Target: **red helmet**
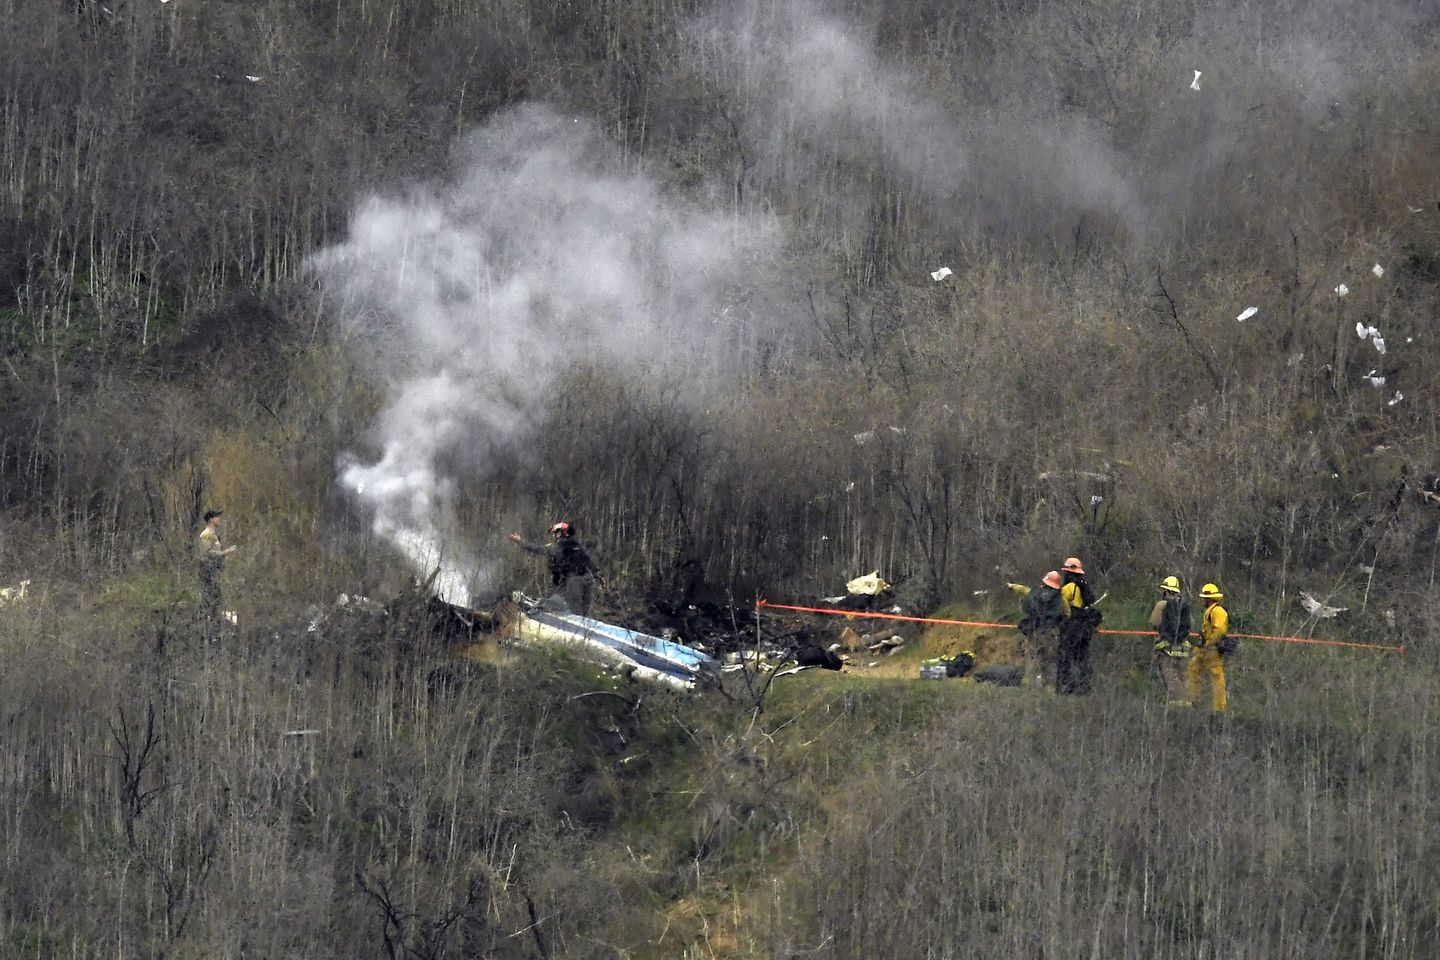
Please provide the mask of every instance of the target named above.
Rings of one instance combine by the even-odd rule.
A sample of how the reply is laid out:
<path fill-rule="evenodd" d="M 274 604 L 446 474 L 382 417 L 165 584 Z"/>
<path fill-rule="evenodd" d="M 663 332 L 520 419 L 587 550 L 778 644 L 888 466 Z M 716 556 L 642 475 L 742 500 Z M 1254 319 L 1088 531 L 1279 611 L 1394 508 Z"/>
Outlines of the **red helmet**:
<path fill-rule="evenodd" d="M 1043 579 L 1044 584 L 1057 589 L 1061 587 L 1061 578 L 1059 572 L 1052 570 L 1047 573 Z"/>
<path fill-rule="evenodd" d="M 549 532 L 553 535 L 567 537 L 573 535 L 573 530 L 570 524 L 564 521 L 559 521 L 551 525 Z"/>
<path fill-rule="evenodd" d="M 1082 564 L 1079 558 L 1075 557 L 1068 557 L 1062 566 L 1062 570 L 1083 575 L 1085 572 Z"/>

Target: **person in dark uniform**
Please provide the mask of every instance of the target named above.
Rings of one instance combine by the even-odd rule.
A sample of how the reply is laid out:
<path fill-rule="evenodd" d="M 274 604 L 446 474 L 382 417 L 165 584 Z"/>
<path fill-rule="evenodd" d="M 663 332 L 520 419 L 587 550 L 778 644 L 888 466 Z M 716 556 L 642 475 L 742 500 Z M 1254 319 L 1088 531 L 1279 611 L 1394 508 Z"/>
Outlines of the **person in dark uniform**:
<path fill-rule="evenodd" d="M 1090 649 L 1093 634 L 1101 619 L 1092 587 L 1086 578 L 1082 563 L 1078 557 L 1069 557 L 1061 568 L 1063 584 L 1061 590 L 1068 613 L 1059 633 L 1056 691 L 1063 694 L 1089 694 L 1093 685 L 1093 672 Z"/>
<path fill-rule="evenodd" d="M 525 541 L 519 533 L 510 533 L 507 538 L 526 551 L 546 558 L 553 591 L 542 603 L 543 608 L 588 615 L 593 600 L 594 586 L 597 580 L 603 580 L 595 563 L 577 537 L 573 525 L 565 521 L 558 521 L 550 527 L 551 543 L 542 545 Z"/>

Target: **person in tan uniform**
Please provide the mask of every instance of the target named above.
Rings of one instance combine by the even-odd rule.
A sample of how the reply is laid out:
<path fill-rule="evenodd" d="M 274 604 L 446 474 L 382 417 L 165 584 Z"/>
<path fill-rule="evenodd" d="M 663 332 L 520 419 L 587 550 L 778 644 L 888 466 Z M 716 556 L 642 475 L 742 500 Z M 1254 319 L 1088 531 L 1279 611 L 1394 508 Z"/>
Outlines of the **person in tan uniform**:
<path fill-rule="evenodd" d="M 1158 632 L 1155 644 L 1155 667 L 1164 687 L 1169 706 L 1189 706 L 1186 667 L 1192 652 L 1190 637 L 1191 617 L 1189 606 L 1181 594 L 1180 582 L 1177 576 L 1169 575 L 1160 582 L 1160 596 L 1152 609 L 1149 620 L 1150 626 Z"/>
<path fill-rule="evenodd" d="M 1221 603 L 1224 597 L 1215 583 L 1205 583 L 1199 595 L 1205 604 L 1199 642 L 1187 666 L 1188 698 L 1193 705 L 1199 698 L 1204 680 L 1207 675 L 1210 681 L 1213 711 L 1224 714 L 1228 706 L 1224 660 L 1235 651 L 1236 640 L 1228 636 L 1228 613 Z"/>
<path fill-rule="evenodd" d="M 236 550 L 235 546 L 224 546 L 220 528 L 223 511 L 211 509 L 203 514 L 204 524 L 197 541 L 197 552 L 200 592 L 201 598 L 199 614 L 208 639 L 214 639 L 218 633 L 223 614 L 223 599 L 219 579 L 220 573 L 228 556 Z"/>

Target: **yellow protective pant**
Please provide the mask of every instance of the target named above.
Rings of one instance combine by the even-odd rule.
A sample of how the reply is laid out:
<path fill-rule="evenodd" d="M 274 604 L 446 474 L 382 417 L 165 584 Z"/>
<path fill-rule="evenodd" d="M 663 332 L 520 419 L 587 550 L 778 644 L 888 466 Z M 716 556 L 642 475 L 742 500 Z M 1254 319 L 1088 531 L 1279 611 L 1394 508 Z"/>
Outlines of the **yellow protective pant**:
<path fill-rule="evenodd" d="M 1196 703 L 1200 696 L 1204 676 L 1208 672 L 1210 679 L 1213 711 L 1224 712 L 1227 708 L 1226 685 L 1224 666 L 1224 658 L 1214 646 L 1201 646 L 1196 648 L 1187 666 L 1188 698 L 1192 704 Z"/>

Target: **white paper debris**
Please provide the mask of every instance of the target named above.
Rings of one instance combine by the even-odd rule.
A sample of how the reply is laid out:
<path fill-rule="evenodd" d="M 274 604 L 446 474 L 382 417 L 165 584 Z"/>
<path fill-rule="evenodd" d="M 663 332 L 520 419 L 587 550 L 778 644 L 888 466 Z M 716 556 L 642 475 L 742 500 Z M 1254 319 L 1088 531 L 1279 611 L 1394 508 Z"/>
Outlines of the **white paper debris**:
<path fill-rule="evenodd" d="M 864 431 L 866 432 L 857 433 L 853 435 L 854 442 L 858 445 L 864 445 L 874 439 L 874 431 Z"/>
<path fill-rule="evenodd" d="M 1349 608 L 1329 607 L 1318 601 L 1307 592 L 1301 591 L 1299 597 L 1302 607 L 1309 613 L 1320 618 L 1328 619 L 1333 618 L 1347 611 Z"/>
<path fill-rule="evenodd" d="M 1095 506 L 1103 502 L 1104 498 L 1102 495 L 1092 495 L 1090 499 L 1091 506 Z"/>
<path fill-rule="evenodd" d="M 948 267 L 942 267 L 930 273 L 930 275 L 934 281 L 939 282 L 947 277 L 952 275 L 952 270 Z"/>
<path fill-rule="evenodd" d="M 1200 84 L 1200 79 L 1202 75 L 1202 71 L 1196 70 L 1194 72 L 1194 77 L 1190 86 L 1190 90 L 1198 91 L 1201 89 Z"/>
<path fill-rule="evenodd" d="M 1348 286 L 1342 283 L 1334 288 L 1334 291 L 1338 297 L 1343 297 L 1347 295 L 1349 291 Z"/>
<path fill-rule="evenodd" d="M 1363 321 L 1357 321 L 1355 328 L 1357 336 L 1362 340 L 1374 336 L 1379 335 L 1380 331 L 1375 327 L 1366 325 Z"/>
<path fill-rule="evenodd" d="M 1378 278 L 1382 278 L 1385 272 L 1383 267 L 1377 263 L 1371 269 L 1372 274 Z"/>
<path fill-rule="evenodd" d="M 1300 351 L 1290 355 L 1287 359 L 1287 366 L 1292 368 L 1298 366 L 1304 359 L 1305 355 L 1303 351 Z"/>
<path fill-rule="evenodd" d="M 1377 335 L 1372 337 L 1371 341 L 1378 353 L 1382 354 L 1382 355 L 1386 353 L 1386 347 L 1384 338 Z"/>
<path fill-rule="evenodd" d="M 1403 393 L 1396 391 L 1393 397 L 1387 402 L 1387 406 L 1393 406 L 1405 399 Z"/>
<path fill-rule="evenodd" d="M 1258 312 L 1258 308 L 1254 306 L 1249 306 L 1236 317 L 1237 321 L 1242 322 L 1254 316 Z"/>
<path fill-rule="evenodd" d="M 1366 380 L 1375 388 L 1383 387 L 1387 381 L 1385 377 L 1376 375 L 1377 371 L 1373 369 L 1362 378 Z"/>
<path fill-rule="evenodd" d="M 262 77 L 253 75 L 245 75 L 246 80 L 253 83 L 258 82 L 262 79 Z"/>
<path fill-rule="evenodd" d="M 846 484 L 845 491 L 846 493 L 853 492 L 856 486 L 856 481 L 851 481 Z"/>
<path fill-rule="evenodd" d="M 1407 208 L 1411 214 L 1417 214 L 1423 212 L 1423 208 L 1409 207 L 1407 203 Z"/>

